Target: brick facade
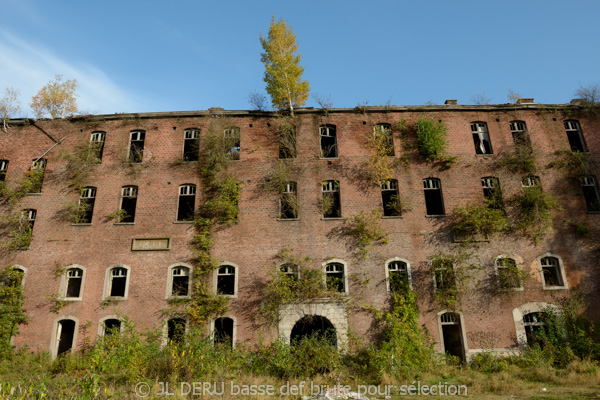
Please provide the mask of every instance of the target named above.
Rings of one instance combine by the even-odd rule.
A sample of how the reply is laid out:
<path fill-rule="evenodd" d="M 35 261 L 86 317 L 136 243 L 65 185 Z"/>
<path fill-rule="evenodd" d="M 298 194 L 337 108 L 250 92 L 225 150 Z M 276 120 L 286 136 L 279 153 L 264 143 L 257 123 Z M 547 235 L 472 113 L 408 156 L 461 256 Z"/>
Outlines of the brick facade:
<path fill-rule="evenodd" d="M 381 308 L 388 306 L 385 262 L 397 258 L 409 262 L 413 290 L 417 292 L 422 324 L 442 349 L 440 317 L 442 309 L 434 300 L 434 286 L 428 259 L 438 251 L 455 252 L 459 248 L 449 227 L 453 209 L 470 201 L 483 201 L 481 177 L 494 176 L 500 180 L 505 201 L 521 191 L 522 176 L 494 166 L 497 158 L 514 147 L 510 121 L 525 121 L 537 159 L 538 175 L 544 190 L 557 196 L 564 210 L 554 213 L 554 230 L 537 243 L 517 235 L 501 235 L 468 247 L 478 267 L 475 287 L 465 295 L 459 308 L 467 355 L 481 350 L 484 334 L 494 334 L 493 347 L 501 351 L 519 346 L 514 310 L 526 304 L 557 303 L 553 297 L 568 296 L 576 287 L 587 297 L 590 317 L 598 318 L 598 241 L 600 214 L 588 213 L 580 182 L 548 166 L 557 150 L 570 148 L 563 121 L 578 120 L 590 156 L 597 162 L 600 149 L 600 119 L 569 105 L 447 106 L 334 109 L 325 114 L 320 110 L 300 109 L 295 119 L 298 157 L 285 161 L 291 165 L 297 185 L 298 219 L 280 220 L 278 195 L 264 189 L 265 179 L 279 161 L 275 115 L 266 112 L 222 111 L 104 115 L 60 120 L 13 121 L 9 132 L 0 134 L 0 159 L 9 160 L 5 184 L 14 188 L 29 169 L 33 160 L 43 155 L 48 160 L 41 194 L 26 195 L 15 208 L 37 210 L 31 245 L 27 250 L 3 251 L 1 265 L 18 265 L 26 268 L 25 307 L 30 320 L 14 340 L 15 345 L 54 351 L 57 322 L 68 316 L 78 320 L 76 346 L 96 340 L 99 324 L 105 316 L 126 316 L 144 326 L 159 327 L 164 320 L 169 267 L 182 263 L 191 267 L 193 223 L 177 222 L 178 187 L 189 183 L 197 186 L 196 208 L 201 200 L 203 187 L 197 171 L 197 162 L 181 162 L 186 128 L 200 129 L 201 137 L 216 120 L 241 128 L 240 160 L 230 161 L 230 169 L 242 183 L 239 222 L 214 231 L 213 255 L 223 263 L 237 266 L 237 293 L 230 301 L 229 314 L 235 321 L 235 342 L 256 342 L 260 338 L 288 337 L 295 321 L 293 316 L 317 313 L 329 319 L 338 330 L 338 340 L 344 343 L 350 331 L 372 340 L 375 334 L 370 314 L 361 305 L 366 304 Z M 421 161 L 415 149 L 407 148 L 397 129 L 393 129 L 395 157 L 409 159 L 408 165 L 399 165 L 394 173 L 405 209 L 401 217 L 381 219 L 380 223 L 388 233 L 388 243 L 374 247 L 363 260 L 340 231 L 349 216 L 383 207 L 380 187 L 368 184 L 360 177 L 370 154 L 364 143 L 376 123 L 388 123 L 394 128 L 401 119 L 413 124 L 421 116 L 444 122 L 448 129 L 448 154 L 460 157 L 456 165 L 447 169 Z M 260 294 L 279 251 L 288 248 L 301 257 L 311 257 L 318 266 L 332 258 L 344 261 L 351 307 L 333 301 L 284 307 L 279 326 L 269 326 L 257 316 Z M 60 157 L 61 151 L 88 144 L 93 131 L 106 132 L 102 163 L 94 167 L 85 185 L 97 188 L 91 224 L 73 224 L 60 218 L 67 202 L 78 202 L 79 194 L 66 185 L 66 161 Z M 61 291 L 61 277 L 56 275 L 57 264 L 65 267 L 76 264 L 85 268 L 82 300 L 70 301 L 56 313 L 50 311 L 53 296 Z M 489 288 L 497 284 L 494 261 L 499 255 L 512 255 L 532 278 L 524 282 L 522 291 L 500 292 Z M 339 180 L 342 219 L 323 219 L 319 204 L 322 180 Z M 543 290 L 539 258 L 547 253 L 560 259 L 567 279 L 559 290 Z M 120 208 L 121 188 L 132 184 L 138 187 L 135 223 L 119 224 L 104 217 Z M 108 267 L 124 265 L 128 270 L 127 299 L 104 303 Z M 446 217 L 426 217 L 423 182 L 426 177 L 441 180 Z M 336 125 L 338 158 L 320 158 L 319 126 Z M 494 154 L 476 155 L 470 123 L 486 122 Z M 146 131 L 142 164 L 132 166 L 124 163 L 129 146 L 130 131 Z M 170 238 L 170 250 L 132 251 L 132 239 Z M 593 230 L 583 239 L 574 234 L 571 222 L 584 223 Z"/>

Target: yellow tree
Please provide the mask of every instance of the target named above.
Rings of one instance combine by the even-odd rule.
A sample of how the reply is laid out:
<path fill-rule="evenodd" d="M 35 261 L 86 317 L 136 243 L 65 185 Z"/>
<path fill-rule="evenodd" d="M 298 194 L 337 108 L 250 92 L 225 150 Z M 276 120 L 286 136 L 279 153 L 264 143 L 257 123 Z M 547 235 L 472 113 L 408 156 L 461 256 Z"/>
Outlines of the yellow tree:
<path fill-rule="evenodd" d="M 7 121 L 17 113 L 21 111 L 19 99 L 19 91 L 12 88 L 5 88 L 5 95 L 0 101 L 0 118 L 2 119 L 3 131 L 7 133 Z"/>
<path fill-rule="evenodd" d="M 300 80 L 304 69 L 300 64 L 301 54 L 296 55 L 298 48 L 295 34 L 282 18 L 277 23 L 273 15 L 268 36 L 265 40 L 261 33 L 260 40 L 264 51 L 261 55 L 261 60 L 265 65 L 264 81 L 267 83 L 266 90 L 271 97 L 273 106 L 281 110 L 289 110 L 293 117 L 294 108 L 304 105 L 308 97 L 310 88 L 308 82 Z"/>
<path fill-rule="evenodd" d="M 41 118 L 48 113 L 53 118 L 64 118 L 65 116 L 74 114 L 78 109 L 76 102 L 78 83 L 75 79 L 62 82 L 62 75 L 56 75 L 54 80 L 52 80 L 37 93 L 32 99 L 31 108 L 34 112 L 37 118 Z"/>

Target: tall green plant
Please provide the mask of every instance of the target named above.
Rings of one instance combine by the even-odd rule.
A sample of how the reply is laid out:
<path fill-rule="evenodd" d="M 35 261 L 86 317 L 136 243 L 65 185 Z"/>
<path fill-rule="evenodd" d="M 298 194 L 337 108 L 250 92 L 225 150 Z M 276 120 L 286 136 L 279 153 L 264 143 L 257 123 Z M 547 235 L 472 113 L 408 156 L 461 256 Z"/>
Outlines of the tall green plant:
<path fill-rule="evenodd" d="M 18 333 L 18 326 L 26 322 L 27 317 L 23 308 L 24 294 L 22 283 L 23 276 L 22 272 L 11 266 L 9 266 L 0 270 L 0 358 L 7 356 L 12 351 L 12 347 L 10 343 L 11 338 Z"/>

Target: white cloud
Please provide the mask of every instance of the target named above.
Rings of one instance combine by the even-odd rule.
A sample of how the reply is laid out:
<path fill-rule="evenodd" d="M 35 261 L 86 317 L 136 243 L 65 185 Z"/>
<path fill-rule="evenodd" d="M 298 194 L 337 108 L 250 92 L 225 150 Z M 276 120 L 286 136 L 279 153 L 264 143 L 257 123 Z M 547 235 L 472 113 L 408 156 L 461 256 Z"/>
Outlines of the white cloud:
<path fill-rule="evenodd" d="M 94 113 L 109 114 L 117 112 L 133 112 L 146 108 L 134 100 L 135 96 L 127 93 L 119 87 L 101 70 L 93 66 L 83 63 L 75 64 L 57 57 L 50 52 L 14 36 L 0 29 L 0 91 L 3 93 L 5 87 L 11 87 L 20 91 L 23 112 L 29 116 L 33 115 L 29 107 L 32 97 L 57 74 L 63 75 L 63 79 L 76 79 L 79 85 L 77 102 L 81 113 Z"/>

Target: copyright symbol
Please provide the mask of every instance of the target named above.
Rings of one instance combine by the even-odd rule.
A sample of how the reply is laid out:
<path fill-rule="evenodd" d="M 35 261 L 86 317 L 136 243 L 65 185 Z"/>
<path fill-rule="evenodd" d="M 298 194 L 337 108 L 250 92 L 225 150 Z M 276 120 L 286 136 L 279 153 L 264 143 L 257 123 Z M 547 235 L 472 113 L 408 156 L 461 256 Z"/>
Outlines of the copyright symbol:
<path fill-rule="evenodd" d="M 149 395 L 151 391 L 150 385 L 144 382 L 139 382 L 135 387 L 135 392 L 137 396 L 141 397 L 145 397 Z"/>

